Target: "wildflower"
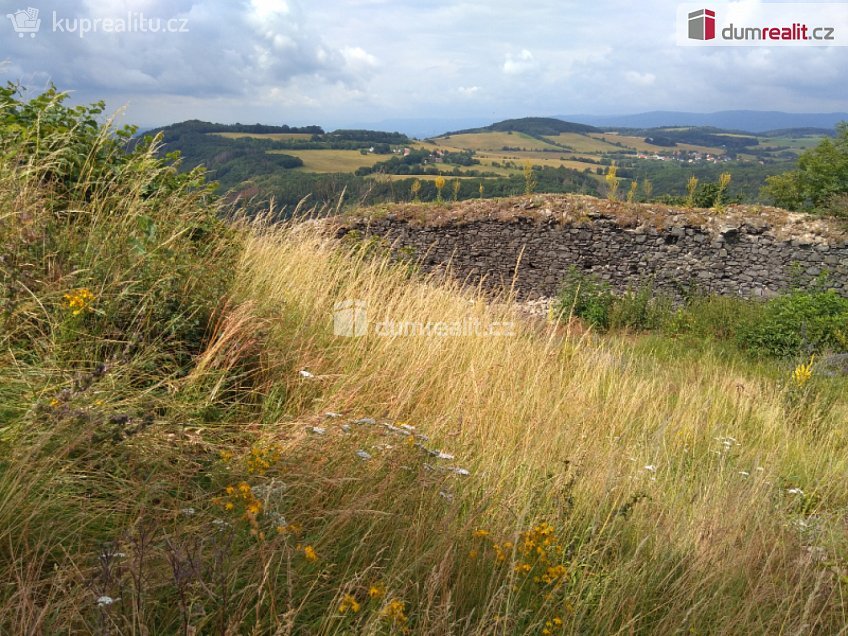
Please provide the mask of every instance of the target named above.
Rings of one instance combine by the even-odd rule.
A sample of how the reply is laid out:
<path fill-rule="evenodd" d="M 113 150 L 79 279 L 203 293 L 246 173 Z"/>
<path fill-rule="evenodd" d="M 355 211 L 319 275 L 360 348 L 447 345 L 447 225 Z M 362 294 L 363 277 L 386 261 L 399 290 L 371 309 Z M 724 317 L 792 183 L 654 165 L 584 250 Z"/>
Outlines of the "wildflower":
<path fill-rule="evenodd" d="M 438 459 L 448 460 L 452 460 L 456 457 L 454 455 L 440 451 L 436 451 L 435 455 L 434 456 Z"/>
<path fill-rule="evenodd" d="M 454 467 L 450 469 L 456 474 L 462 476 L 469 476 L 471 472 L 466 469 L 458 467 Z"/>
<path fill-rule="evenodd" d="M 313 562 L 318 560 L 318 556 L 315 550 L 311 545 L 308 545 L 303 548 L 304 555 L 307 560 Z"/>
<path fill-rule="evenodd" d="M 222 461 L 227 462 L 231 461 L 232 460 L 234 455 L 231 451 L 227 450 L 223 450 L 219 452 L 219 456 Z"/>
<path fill-rule="evenodd" d="M 473 536 L 476 538 L 484 538 L 489 536 L 490 532 L 486 530 L 482 529 L 478 529 L 473 532 Z"/>
<path fill-rule="evenodd" d="M 648 471 L 649 472 L 656 472 L 657 468 L 655 465 L 651 464 L 644 466 L 644 470 Z"/>
<path fill-rule="evenodd" d="M 312 373 L 306 370 L 301 370 L 299 373 L 301 377 L 309 379 L 316 377 Z"/>
<path fill-rule="evenodd" d="M 375 583 L 370 586 L 368 592 L 369 598 L 374 599 L 379 599 L 385 597 L 385 586 L 381 583 Z"/>
<path fill-rule="evenodd" d="M 787 490 L 788 495 L 789 494 L 795 494 L 803 496 L 805 495 L 804 491 L 800 488 L 796 487 L 794 487 Z"/>
<path fill-rule="evenodd" d="M 339 605 L 339 613 L 345 614 L 349 611 L 355 614 L 359 612 L 362 607 L 352 594 L 344 594 Z"/>
<path fill-rule="evenodd" d="M 103 608 L 101 607 L 106 607 L 111 605 L 120 599 L 114 599 L 111 597 L 104 595 L 99 597 L 96 601 L 97 606 Z"/>
<path fill-rule="evenodd" d="M 66 308 L 71 311 L 72 315 L 77 316 L 89 309 L 95 298 L 94 294 L 87 288 L 79 288 L 63 295 L 66 303 Z"/>
<path fill-rule="evenodd" d="M 454 497 L 453 496 L 452 494 L 446 491 L 443 490 L 439 492 L 439 496 L 440 496 L 448 501 L 452 501 Z"/>
<path fill-rule="evenodd" d="M 408 618 L 405 613 L 405 602 L 397 599 L 393 599 L 387 603 L 381 611 L 381 616 L 400 626 L 405 625 L 408 620 Z"/>
<path fill-rule="evenodd" d="M 181 509 L 180 513 L 184 516 L 193 516 L 196 512 L 194 508 L 190 507 L 186 508 Z"/>
<path fill-rule="evenodd" d="M 372 457 L 369 453 L 364 450 L 361 449 L 356 451 L 356 455 L 360 458 L 365 461 L 368 461 L 372 459 Z"/>
<path fill-rule="evenodd" d="M 807 364 L 800 363 L 795 369 L 793 373 L 793 379 L 798 387 L 800 388 L 805 386 L 813 376 L 813 365 L 815 356 L 813 354 Z"/>
<path fill-rule="evenodd" d="M 55 408 L 59 406 L 61 402 L 56 398 L 54 398 L 50 400 L 49 404 L 51 408 Z"/>
<path fill-rule="evenodd" d="M 286 535 L 290 534 L 295 535 L 299 535 L 302 529 L 298 524 L 292 523 L 287 524 L 283 523 L 276 527 L 277 533 L 281 535 Z"/>

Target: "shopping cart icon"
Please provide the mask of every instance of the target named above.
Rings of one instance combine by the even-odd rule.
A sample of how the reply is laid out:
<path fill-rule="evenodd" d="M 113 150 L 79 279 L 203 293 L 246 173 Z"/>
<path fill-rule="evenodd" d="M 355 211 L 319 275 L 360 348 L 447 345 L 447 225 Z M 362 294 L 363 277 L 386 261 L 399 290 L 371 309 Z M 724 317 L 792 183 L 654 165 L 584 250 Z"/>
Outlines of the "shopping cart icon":
<path fill-rule="evenodd" d="M 11 21 L 14 29 L 20 38 L 23 38 L 25 34 L 29 34 L 33 39 L 40 28 L 41 20 L 38 16 L 40 10 L 30 7 L 24 10 L 19 10 L 12 14 L 7 14 L 7 18 Z"/>

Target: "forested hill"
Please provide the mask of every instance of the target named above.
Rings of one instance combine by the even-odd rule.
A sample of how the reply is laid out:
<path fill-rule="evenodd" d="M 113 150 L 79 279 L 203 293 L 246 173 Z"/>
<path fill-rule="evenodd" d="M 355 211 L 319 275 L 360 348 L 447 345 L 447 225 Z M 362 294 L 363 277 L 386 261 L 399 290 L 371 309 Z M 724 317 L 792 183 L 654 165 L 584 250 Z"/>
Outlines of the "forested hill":
<path fill-rule="evenodd" d="M 563 133 L 579 133 L 600 132 L 600 129 L 587 125 L 569 122 L 553 118 L 535 117 L 528 117 L 517 119 L 510 119 L 495 123 L 488 126 L 452 132 L 447 134 L 453 135 L 490 132 L 517 132 L 535 136 L 542 136 L 557 135 Z"/>

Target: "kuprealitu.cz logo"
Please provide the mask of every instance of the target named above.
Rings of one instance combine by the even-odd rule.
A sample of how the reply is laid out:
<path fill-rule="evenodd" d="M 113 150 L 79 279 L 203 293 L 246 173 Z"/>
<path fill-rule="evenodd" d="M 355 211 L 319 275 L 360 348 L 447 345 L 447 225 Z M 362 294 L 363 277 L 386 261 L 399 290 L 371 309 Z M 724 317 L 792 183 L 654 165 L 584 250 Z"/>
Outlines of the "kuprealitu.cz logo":
<path fill-rule="evenodd" d="M 96 16 L 76 17 L 60 16 L 56 10 L 50 14 L 51 21 L 46 25 L 52 33 L 71 34 L 83 38 L 90 34 L 103 33 L 115 34 L 132 33 L 187 33 L 189 29 L 189 18 L 177 17 L 164 18 L 147 16 L 142 12 L 131 11 L 119 16 Z M 43 29 L 39 9 L 32 7 L 27 7 L 5 15 L 10 21 L 13 29 L 19 38 L 29 37 L 34 38 Z"/>
<path fill-rule="evenodd" d="M 692 46 L 848 46 L 848 5 L 840 3 L 728 3 L 703 6 L 687 4 L 678 6 L 677 33 L 678 44 Z"/>

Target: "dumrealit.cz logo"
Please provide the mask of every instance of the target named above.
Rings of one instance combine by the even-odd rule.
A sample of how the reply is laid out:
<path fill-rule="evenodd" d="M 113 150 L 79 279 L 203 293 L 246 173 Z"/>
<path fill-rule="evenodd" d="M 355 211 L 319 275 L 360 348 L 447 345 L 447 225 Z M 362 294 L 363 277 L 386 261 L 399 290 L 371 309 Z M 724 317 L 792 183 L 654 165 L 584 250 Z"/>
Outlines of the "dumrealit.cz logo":
<path fill-rule="evenodd" d="M 96 17 L 63 17 L 53 10 L 50 24 L 52 32 L 57 33 L 73 34 L 83 38 L 90 34 L 103 33 L 186 33 L 190 30 L 188 18 L 163 18 L 146 16 L 141 12 L 130 11 L 122 16 Z M 14 31 L 21 39 L 27 35 L 32 39 L 41 31 L 42 22 L 37 8 L 27 7 L 6 15 L 11 23 Z"/>
<path fill-rule="evenodd" d="M 839 3 L 752 3 L 741 2 L 697 6 L 689 4 L 679 5 L 677 24 L 678 44 L 688 46 L 848 46 L 848 5 Z"/>

